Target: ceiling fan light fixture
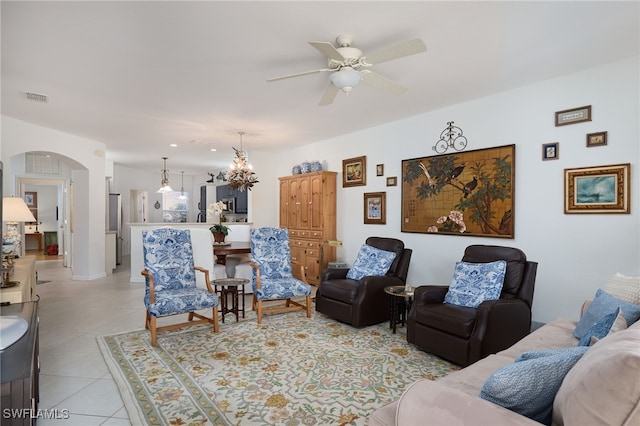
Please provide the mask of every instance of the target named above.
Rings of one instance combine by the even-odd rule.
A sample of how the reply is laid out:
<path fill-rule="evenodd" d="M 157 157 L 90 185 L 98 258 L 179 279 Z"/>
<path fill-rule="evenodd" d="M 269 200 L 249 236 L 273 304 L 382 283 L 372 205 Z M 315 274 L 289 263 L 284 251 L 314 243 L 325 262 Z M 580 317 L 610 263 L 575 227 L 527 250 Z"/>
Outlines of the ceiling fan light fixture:
<path fill-rule="evenodd" d="M 343 67 L 338 71 L 333 73 L 330 77 L 331 82 L 339 89 L 348 94 L 352 89 L 358 85 L 362 79 L 362 73 L 356 70 L 351 67 Z"/>

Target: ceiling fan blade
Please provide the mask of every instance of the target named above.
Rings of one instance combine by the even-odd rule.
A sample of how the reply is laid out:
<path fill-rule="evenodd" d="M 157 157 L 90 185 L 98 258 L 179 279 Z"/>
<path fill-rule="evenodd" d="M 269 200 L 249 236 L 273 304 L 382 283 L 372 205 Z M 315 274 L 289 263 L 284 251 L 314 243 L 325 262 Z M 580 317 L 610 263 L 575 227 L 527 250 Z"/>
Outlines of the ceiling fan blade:
<path fill-rule="evenodd" d="M 270 82 L 297 77 L 311 74 L 323 72 L 328 71 L 334 71 L 330 69 L 316 69 L 318 70 L 314 70 L 297 73 L 268 79 L 265 81 Z"/>
<path fill-rule="evenodd" d="M 333 102 L 339 91 L 339 89 L 331 82 L 330 82 L 325 91 L 319 103 L 320 106 L 324 106 L 333 103 Z"/>
<path fill-rule="evenodd" d="M 410 41 L 378 50 L 369 55 L 365 55 L 364 59 L 365 62 L 373 65 L 408 56 L 419 53 L 425 52 L 427 49 L 425 43 L 420 39 L 415 39 Z"/>
<path fill-rule="evenodd" d="M 397 83 L 390 79 L 374 72 L 367 70 L 362 72 L 363 76 L 363 81 L 392 95 L 400 95 L 407 91 L 407 88 L 398 83 Z"/>
<path fill-rule="evenodd" d="M 334 45 L 328 42 L 309 42 L 309 44 L 315 48 L 323 54 L 329 58 L 334 60 L 338 62 L 342 62 L 346 60 L 345 59 L 340 52 L 336 49 Z"/>

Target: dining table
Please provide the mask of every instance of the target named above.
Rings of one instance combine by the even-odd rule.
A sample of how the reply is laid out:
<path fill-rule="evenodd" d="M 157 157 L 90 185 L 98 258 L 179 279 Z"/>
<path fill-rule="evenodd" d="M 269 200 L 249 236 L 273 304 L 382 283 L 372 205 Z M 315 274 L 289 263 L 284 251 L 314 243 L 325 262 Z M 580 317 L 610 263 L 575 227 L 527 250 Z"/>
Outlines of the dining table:
<path fill-rule="evenodd" d="M 234 254 L 247 254 L 251 253 L 251 249 L 250 242 L 242 242 L 233 241 L 229 242 L 219 243 L 214 243 L 213 246 L 214 255 L 216 256 L 216 263 L 224 265 L 226 264 L 226 256 Z"/>

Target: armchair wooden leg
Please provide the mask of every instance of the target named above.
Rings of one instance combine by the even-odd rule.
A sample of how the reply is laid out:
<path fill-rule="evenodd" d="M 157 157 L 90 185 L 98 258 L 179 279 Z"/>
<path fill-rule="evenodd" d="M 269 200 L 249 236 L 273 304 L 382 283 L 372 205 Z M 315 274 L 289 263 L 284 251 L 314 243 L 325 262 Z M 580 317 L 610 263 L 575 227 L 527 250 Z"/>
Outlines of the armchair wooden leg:
<path fill-rule="evenodd" d="M 155 316 L 151 316 L 150 319 L 151 342 L 152 346 L 156 346 L 157 339 L 156 330 L 156 323 L 157 319 Z"/>
<path fill-rule="evenodd" d="M 192 321 L 194 316 L 194 312 L 189 312 L 188 317 L 188 321 Z"/>
<path fill-rule="evenodd" d="M 256 309 L 257 300 L 255 295 L 254 293 L 252 300 L 252 310 L 255 311 L 256 311 L 257 307 Z"/>
<path fill-rule="evenodd" d="M 214 333 L 218 333 L 219 331 L 218 309 L 218 308 L 217 306 L 213 308 L 213 317 Z"/>
<path fill-rule="evenodd" d="M 311 318 L 311 296 L 306 296 L 306 308 L 307 318 Z"/>
<path fill-rule="evenodd" d="M 150 318 L 151 317 L 149 312 L 147 311 L 146 310 L 145 325 L 145 329 L 149 330 Z"/>
<path fill-rule="evenodd" d="M 261 324 L 262 314 L 262 301 L 257 301 L 256 306 L 257 304 L 257 324 L 259 325 Z"/>

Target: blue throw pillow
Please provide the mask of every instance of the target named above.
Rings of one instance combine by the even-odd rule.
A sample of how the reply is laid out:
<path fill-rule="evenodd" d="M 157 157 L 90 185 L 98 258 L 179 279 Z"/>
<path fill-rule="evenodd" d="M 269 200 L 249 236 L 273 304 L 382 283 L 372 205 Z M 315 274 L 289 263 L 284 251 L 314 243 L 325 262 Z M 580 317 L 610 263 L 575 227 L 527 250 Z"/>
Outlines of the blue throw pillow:
<path fill-rule="evenodd" d="M 599 340 L 608 335 L 612 328 L 617 318 L 621 311 L 618 306 L 615 311 L 605 316 L 586 331 L 584 335 L 580 339 L 578 346 L 590 346 L 591 342 L 591 338 L 594 337 Z"/>
<path fill-rule="evenodd" d="M 346 277 L 350 279 L 359 280 L 365 276 L 380 276 L 385 275 L 391 266 L 396 256 L 397 253 L 379 249 L 365 244 L 361 248 L 353 265 L 349 270 Z"/>
<path fill-rule="evenodd" d="M 514 362 L 499 369 L 486 381 L 481 390 L 480 397 L 531 419 L 547 425 L 551 424 L 551 417 L 554 399 L 567 373 L 589 348 L 584 346 L 575 347 L 552 350 L 543 350 L 526 352 L 520 355 Z"/>
<path fill-rule="evenodd" d="M 484 300 L 497 300 L 500 296 L 504 280 L 507 264 L 503 259 L 495 262 L 483 263 L 456 262 L 453 279 L 445 296 L 445 303 L 468 307 L 478 307 Z"/>
<path fill-rule="evenodd" d="M 640 305 L 636 305 L 617 298 L 611 295 L 602 289 L 598 289 L 594 298 L 584 314 L 579 321 L 574 331 L 573 335 L 580 340 L 587 330 L 607 315 L 611 314 L 616 308 L 620 308 L 629 326 L 636 322 L 640 317 Z"/>

